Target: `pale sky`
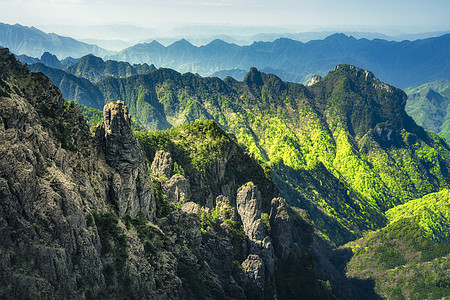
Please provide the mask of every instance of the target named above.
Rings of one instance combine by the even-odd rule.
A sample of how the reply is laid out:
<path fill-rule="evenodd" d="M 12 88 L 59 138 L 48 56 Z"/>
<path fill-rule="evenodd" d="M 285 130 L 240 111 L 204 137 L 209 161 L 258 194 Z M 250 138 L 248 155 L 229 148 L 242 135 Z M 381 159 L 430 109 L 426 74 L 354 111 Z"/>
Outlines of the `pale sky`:
<path fill-rule="evenodd" d="M 0 0 L 0 22 L 12 24 L 18 23 L 28 26 L 34 26 L 49 32 L 54 28 L 53 33 L 64 27 L 101 25 L 124 24 L 152 28 L 174 27 L 186 24 L 217 24 L 267 26 L 279 26 L 294 25 L 303 28 L 318 26 L 328 27 L 337 26 L 357 27 L 362 26 L 371 27 L 390 26 L 401 27 L 407 32 L 450 30 L 450 0 L 376 0 L 372 1 L 358 0 L 321 0 L 317 1 L 271 0 L 154 0 L 147 1 L 141 0 Z"/>

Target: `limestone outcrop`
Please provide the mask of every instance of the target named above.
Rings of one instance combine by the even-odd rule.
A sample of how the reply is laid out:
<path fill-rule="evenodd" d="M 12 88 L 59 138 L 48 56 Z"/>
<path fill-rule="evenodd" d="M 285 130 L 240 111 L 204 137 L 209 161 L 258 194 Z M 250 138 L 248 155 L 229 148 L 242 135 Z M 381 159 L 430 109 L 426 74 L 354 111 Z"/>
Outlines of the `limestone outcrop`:
<path fill-rule="evenodd" d="M 145 160 L 140 148 L 131 128 L 131 118 L 126 107 L 122 101 L 108 103 L 104 108 L 103 113 L 103 122 L 97 128 L 95 134 L 96 139 L 104 153 L 105 160 L 112 169 L 113 173 L 110 180 L 111 194 L 112 201 L 117 208 L 120 216 L 127 214 L 133 217 L 142 214 L 151 220 L 153 217 L 152 209 L 155 206 L 151 182 L 149 177 Z"/>

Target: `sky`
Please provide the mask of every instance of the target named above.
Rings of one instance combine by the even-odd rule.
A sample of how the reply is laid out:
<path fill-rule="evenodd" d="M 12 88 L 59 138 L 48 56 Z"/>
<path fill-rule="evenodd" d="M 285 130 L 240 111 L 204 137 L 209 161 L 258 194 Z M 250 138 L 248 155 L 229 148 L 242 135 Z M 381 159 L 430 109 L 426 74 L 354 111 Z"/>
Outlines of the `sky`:
<path fill-rule="evenodd" d="M 191 25 L 226 26 L 251 26 L 260 28 L 264 26 L 266 31 L 284 30 L 294 32 L 313 30 L 321 28 L 344 28 L 373 31 L 378 27 L 380 31 L 394 28 L 405 33 L 450 30 L 450 0 L 378 0 L 374 1 L 352 0 L 323 0 L 319 1 L 285 0 L 148 0 L 0 0 L 0 22 L 11 24 L 17 23 L 28 26 L 34 26 L 47 32 L 63 33 L 95 38 L 106 34 L 105 26 L 119 25 L 137 29 L 135 33 L 143 28 L 147 28 L 147 32 L 168 32 L 175 27 L 182 28 Z M 121 33 L 117 30 L 118 39 Z"/>

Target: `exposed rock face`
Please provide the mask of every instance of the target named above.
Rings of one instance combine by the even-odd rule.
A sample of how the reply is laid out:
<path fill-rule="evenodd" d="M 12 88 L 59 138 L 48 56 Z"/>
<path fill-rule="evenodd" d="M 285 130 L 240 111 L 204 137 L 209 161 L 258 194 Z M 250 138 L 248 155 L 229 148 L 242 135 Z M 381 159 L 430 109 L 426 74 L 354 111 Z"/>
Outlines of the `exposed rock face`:
<path fill-rule="evenodd" d="M 189 214 L 198 214 L 199 210 L 198 205 L 195 203 L 191 201 L 186 203 L 182 206 L 182 211 L 185 212 Z"/>
<path fill-rule="evenodd" d="M 151 167 L 152 175 L 159 178 L 165 176 L 168 180 L 171 176 L 171 172 L 173 163 L 172 160 L 171 154 L 165 151 L 161 150 L 160 150 L 155 153 L 155 157 L 153 161 Z"/>
<path fill-rule="evenodd" d="M 189 202 L 191 197 L 191 189 L 189 181 L 182 175 L 176 174 L 172 176 L 173 161 L 172 157 L 170 153 L 162 150 L 160 150 L 155 153 L 154 159 L 151 165 L 151 170 L 154 177 L 164 179 L 162 186 L 163 191 L 171 202 L 177 202 L 183 204 Z"/>
<path fill-rule="evenodd" d="M 249 255 L 242 265 L 249 279 L 251 290 L 251 294 L 255 294 L 256 299 L 264 294 L 264 282 L 267 278 L 265 276 L 270 276 L 274 271 L 274 253 L 272 243 L 270 238 L 267 234 L 265 230 L 261 219 L 262 205 L 261 195 L 256 186 L 251 181 L 238 190 L 236 201 L 237 209 L 243 224 L 245 234 L 249 240 Z"/>
<path fill-rule="evenodd" d="M 285 202 L 282 198 L 276 198 L 272 200 L 271 207 L 270 219 L 271 229 L 271 235 L 273 238 L 273 242 L 274 248 L 276 252 L 283 260 L 287 258 L 290 252 L 290 248 L 292 244 L 292 222 L 290 218 L 287 210 L 287 206 Z"/>
<path fill-rule="evenodd" d="M 189 201 L 191 194 L 189 181 L 182 175 L 175 175 L 170 178 L 170 180 L 164 184 L 163 189 L 169 199 L 173 202 L 177 202 L 183 204 Z"/>
<path fill-rule="evenodd" d="M 1 231 L 0 256 L 0 298 L 30 298 L 39 299 L 62 298 L 70 299 L 83 298 L 87 295 L 79 287 L 89 282 L 90 295 L 98 295 L 105 285 L 100 256 L 101 246 L 97 232 L 87 226 L 86 216 L 92 203 L 96 203 L 96 209 L 101 210 L 107 207 L 106 194 L 102 179 L 106 174 L 98 164 L 94 148 L 84 144 L 81 138 L 89 130 L 86 124 L 79 123 L 80 115 L 73 112 L 73 107 L 64 109 L 62 96 L 49 80 L 40 74 L 26 74 L 8 54 L 6 49 L 0 49 L 0 60 L 8 63 L 2 65 L 1 73 L 10 94 L 0 98 L 0 223 Z M 76 151 L 69 149 L 83 149 L 83 153 Z M 47 111 L 41 110 L 45 104 Z"/>
<path fill-rule="evenodd" d="M 147 169 L 143 155 L 133 134 L 131 127 L 131 118 L 126 107 L 122 101 L 108 103 L 104 108 L 103 113 L 104 118 L 103 122 L 96 130 L 95 136 L 105 154 L 105 159 L 108 164 L 114 171 L 111 182 L 112 199 L 118 210 L 120 216 L 127 214 L 135 218 L 139 213 L 143 213 L 147 218 L 152 219 L 153 215 L 151 208 L 155 206 L 151 182 L 147 174 Z"/>
<path fill-rule="evenodd" d="M 255 242 L 262 241 L 265 235 L 263 224 L 261 220 L 261 195 L 258 190 L 253 184 L 252 182 L 247 185 L 243 185 L 238 191 L 236 201 L 237 206 L 237 210 L 241 218 L 244 227 L 244 231 L 246 235 L 251 241 Z"/>
<path fill-rule="evenodd" d="M 216 210 L 217 210 L 222 214 L 225 219 L 229 219 L 235 222 L 239 222 L 239 215 L 238 215 L 236 207 L 233 206 L 231 201 L 228 197 L 221 195 L 219 195 L 216 199 Z"/>
<path fill-rule="evenodd" d="M 242 266 L 245 270 L 245 272 L 249 279 L 249 284 L 247 292 L 247 299 L 260 299 L 264 298 L 264 281 L 265 275 L 264 268 L 264 264 L 260 256 L 254 254 L 250 254 L 247 258 L 242 264 Z"/>
<path fill-rule="evenodd" d="M 252 299 L 271 298 L 278 293 L 275 278 L 278 270 L 282 281 L 285 270 L 276 266 L 296 260 L 279 261 L 261 217 L 269 211 L 268 202 L 276 192 L 273 184 L 255 164 L 235 143 L 231 144 L 222 157 L 215 157 L 214 166 L 207 171 L 213 177 L 210 182 L 205 177 L 195 183 L 195 192 L 188 182 L 196 181 L 193 177 L 175 175 L 163 183 L 156 202 L 144 157 L 131 130 L 128 109 L 120 102 L 108 104 L 104 110 L 104 122 L 97 128 L 94 139 L 75 105 L 65 103 L 56 87 L 42 74 L 29 74 L 4 50 L 0 50 L 0 175 L 0 299 L 93 299 L 102 298 L 169 299 Z M 277 233 L 286 230 L 292 237 L 292 241 L 301 245 L 294 223 L 285 220 L 284 202 L 280 199 L 277 205 L 272 203 L 270 225 Z M 170 155 L 161 151 L 154 163 L 155 176 L 170 178 L 172 166 Z M 277 252 L 284 253 L 289 237 L 282 236 L 276 243 Z M 251 182 L 237 189 L 247 177 L 253 181 L 253 169 L 261 183 L 258 188 Z M 184 203 L 181 210 L 173 202 Z M 292 229 L 285 229 L 292 223 Z"/>
<path fill-rule="evenodd" d="M 42 74 L 30 74 L 9 55 L 7 49 L 0 49 L 1 88 L 8 93 L 0 93 L 0 200 L 0 298 L 13 299 L 78 299 L 108 297 L 108 291 L 113 286 L 111 278 L 120 276 L 107 270 L 116 263 L 105 256 L 119 244 L 113 238 L 105 239 L 112 230 L 110 225 L 117 223 L 116 235 L 124 238 L 122 248 L 123 271 L 130 277 L 139 278 L 139 285 L 132 284 L 134 295 L 164 297 L 164 292 L 155 286 L 156 278 L 165 277 L 169 288 L 165 298 L 177 298 L 181 292 L 181 281 L 176 275 L 176 265 L 160 262 L 164 257 L 170 262 L 170 253 L 161 253 L 160 259 L 144 262 L 142 258 L 143 244 L 118 221 L 104 222 L 116 211 L 113 207 L 119 198 L 122 213 L 133 214 L 143 211 L 150 217 L 149 209 L 153 200 L 150 182 L 144 171 L 144 160 L 140 160 L 137 144 L 133 136 L 120 136 L 129 132 L 126 110 L 122 107 L 112 113 L 103 135 L 100 150 L 92 138 L 84 119 L 74 105 L 65 106 L 59 90 Z M 107 217 L 94 220 L 90 212 L 94 210 Z"/>
<path fill-rule="evenodd" d="M 313 75 L 312 77 L 307 84 L 307 86 L 311 86 L 323 79 L 320 75 Z"/>

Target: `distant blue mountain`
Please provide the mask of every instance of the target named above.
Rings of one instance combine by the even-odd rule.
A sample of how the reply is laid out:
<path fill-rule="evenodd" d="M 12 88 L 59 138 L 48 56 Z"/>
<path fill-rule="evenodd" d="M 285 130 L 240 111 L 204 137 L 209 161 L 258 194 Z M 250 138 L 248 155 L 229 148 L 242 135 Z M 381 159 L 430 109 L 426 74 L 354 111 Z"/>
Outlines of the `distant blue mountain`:
<path fill-rule="evenodd" d="M 19 55 L 25 54 L 25 55 L 33 57 L 41 57 L 45 52 L 49 52 L 61 59 L 71 56 L 72 57 L 80 57 L 90 53 L 98 56 L 103 56 L 111 52 L 95 45 L 84 43 L 68 37 L 64 37 L 53 33 L 46 33 L 34 27 L 23 26 L 19 24 L 11 25 L 3 23 L 0 23 L 0 46 L 7 48 L 13 53 Z"/>
<path fill-rule="evenodd" d="M 105 56 L 109 59 L 127 61 L 131 63 L 145 63 L 154 64 L 158 67 L 167 67 L 175 69 L 181 72 L 191 72 L 206 76 L 215 74 L 226 75 L 223 70 L 248 70 L 251 66 L 263 70 L 272 70 L 284 80 L 306 82 L 314 74 L 324 75 L 336 65 L 344 63 L 372 70 L 381 80 L 403 88 L 415 86 L 441 78 L 450 77 L 450 34 L 421 40 L 396 42 L 377 39 L 372 40 L 364 39 L 358 39 L 341 34 L 334 34 L 322 40 L 316 40 L 305 43 L 285 38 L 281 38 L 271 42 L 256 42 L 249 46 L 240 46 L 216 40 L 204 46 L 197 47 L 184 40 L 179 41 L 165 47 L 157 42 L 138 44 L 123 50 L 116 54 Z"/>
<path fill-rule="evenodd" d="M 66 68 L 66 67 L 76 63 L 79 59 L 71 58 L 73 57 L 68 57 L 62 60 L 60 60 L 54 55 L 48 52 L 44 52 L 42 56 L 40 58 L 36 58 L 28 56 L 24 54 L 20 55 L 15 55 L 16 59 L 22 63 L 24 64 L 28 64 L 41 63 L 52 68 L 58 69 L 62 69 Z"/>

